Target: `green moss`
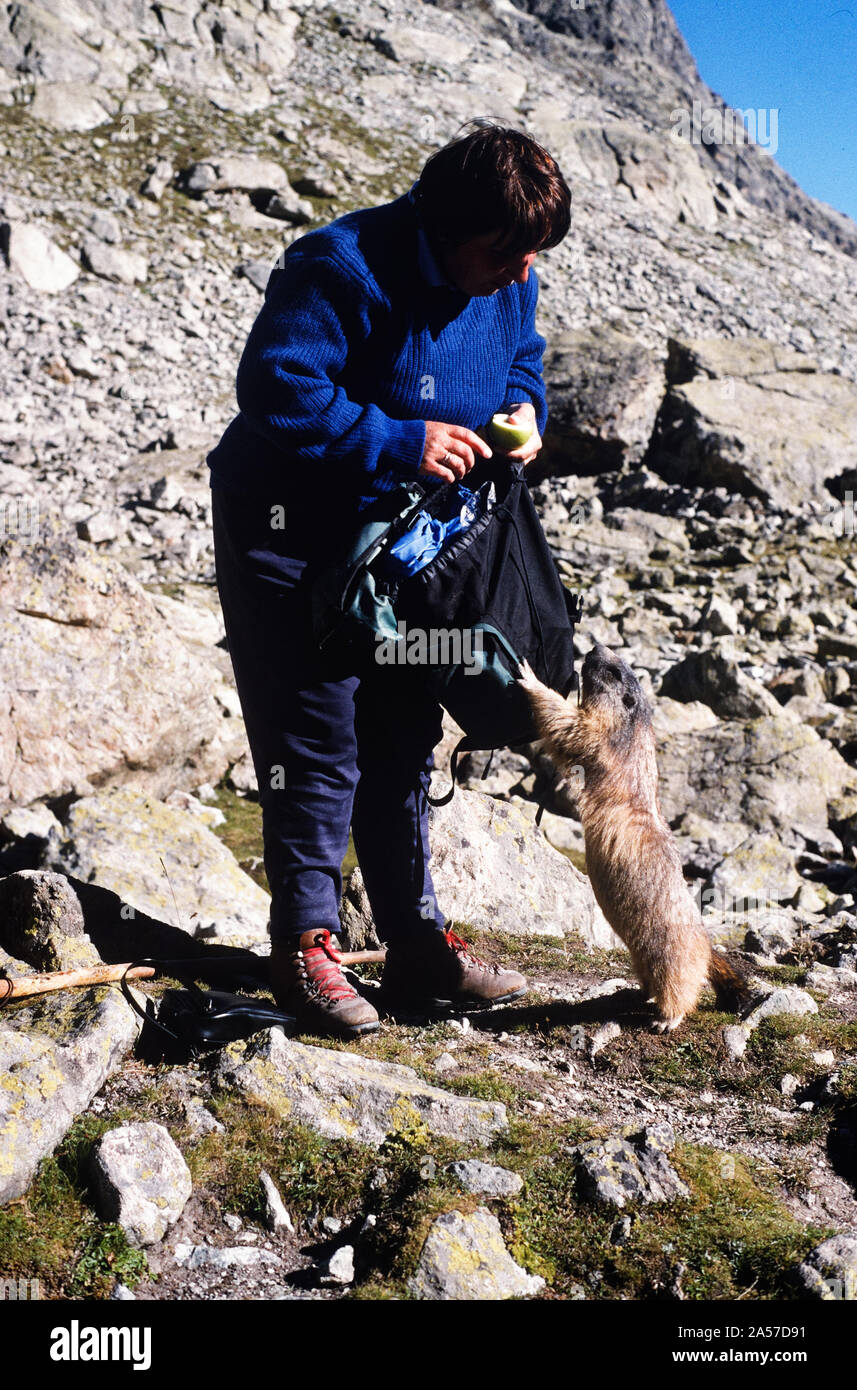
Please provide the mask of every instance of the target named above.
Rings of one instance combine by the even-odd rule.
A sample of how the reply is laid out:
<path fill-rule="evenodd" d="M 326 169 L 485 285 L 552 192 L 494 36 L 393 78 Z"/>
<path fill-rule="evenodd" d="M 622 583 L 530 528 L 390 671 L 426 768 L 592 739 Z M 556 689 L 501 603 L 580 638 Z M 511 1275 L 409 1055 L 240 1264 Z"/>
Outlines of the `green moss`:
<path fill-rule="evenodd" d="M 690 1145 L 679 1145 L 671 1159 L 691 1190 L 690 1200 L 628 1209 L 632 1226 L 623 1244 L 616 1243 L 617 1212 L 582 1203 L 578 1193 L 575 1157 L 556 1151 L 533 1160 L 521 1201 L 505 1215 L 508 1242 L 533 1252 L 550 1270 L 554 1292 L 568 1296 L 574 1285 L 582 1285 L 592 1297 L 611 1299 L 643 1299 L 670 1295 L 677 1278 L 686 1299 L 771 1299 L 795 1297 L 787 1272 L 827 1233 L 824 1229 L 801 1226 L 778 1201 L 776 1175 L 762 1164 Z"/>
<path fill-rule="evenodd" d="M 110 1119 L 88 1116 L 77 1119 L 56 1151 L 42 1163 L 36 1178 L 26 1195 L 0 1209 L 0 1267 L 7 1278 L 39 1279 L 43 1298 L 106 1298 L 117 1276 L 131 1285 L 146 1272 L 146 1260 L 130 1247 L 120 1228 L 99 1222 L 89 1204 L 87 1164 L 93 1145 L 105 1131 L 124 1119 L 140 1117 L 128 1111 L 117 1111 Z"/>

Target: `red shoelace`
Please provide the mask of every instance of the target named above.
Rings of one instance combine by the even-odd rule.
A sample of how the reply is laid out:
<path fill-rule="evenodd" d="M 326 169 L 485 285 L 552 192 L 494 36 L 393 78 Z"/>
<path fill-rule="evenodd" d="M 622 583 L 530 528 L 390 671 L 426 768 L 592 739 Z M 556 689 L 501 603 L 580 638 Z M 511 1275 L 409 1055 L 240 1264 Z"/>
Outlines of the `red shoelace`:
<path fill-rule="evenodd" d="M 473 964 L 482 968 L 490 970 L 496 968 L 474 955 L 465 942 L 449 927 L 444 933 L 447 942 L 457 954 L 462 954 Z"/>
<path fill-rule="evenodd" d="M 330 932 L 324 931 L 318 933 L 316 939 L 317 945 L 303 951 L 302 955 L 310 982 L 323 996 L 335 1001 L 356 996 L 356 992 L 348 983 L 341 973 L 341 956 L 330 943 Z"/>

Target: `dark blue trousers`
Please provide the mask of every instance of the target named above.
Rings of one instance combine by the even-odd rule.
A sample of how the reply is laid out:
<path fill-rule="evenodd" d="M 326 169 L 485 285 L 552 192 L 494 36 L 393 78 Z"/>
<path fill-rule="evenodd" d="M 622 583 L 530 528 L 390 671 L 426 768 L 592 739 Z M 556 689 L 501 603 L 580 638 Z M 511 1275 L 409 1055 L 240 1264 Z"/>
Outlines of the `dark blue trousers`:
<path fill-rule="evenodd" d="M 315 650 L 310 625 L 309 592 L 315 573 L 331 564 L 337 540 L 292 517 L 283 529 L 271 528 L 276 503 L 240 496 L 215 484 L 212 493 L 216 572 L 229 649 L 256 773 L 263 816 L 264 861 L 272 897 L 270 937 L 277 942 L 315 927 L 338 931 L 342 867 L 350 826 L 378 934 L 385 942 L 444 926 L 447 919 L 437 906 L 429 866 L 427 794 L 434 747 L 441 736 L 442 711 L 421 687 L 418 668 L 378 664 L 360 678 Z"/>

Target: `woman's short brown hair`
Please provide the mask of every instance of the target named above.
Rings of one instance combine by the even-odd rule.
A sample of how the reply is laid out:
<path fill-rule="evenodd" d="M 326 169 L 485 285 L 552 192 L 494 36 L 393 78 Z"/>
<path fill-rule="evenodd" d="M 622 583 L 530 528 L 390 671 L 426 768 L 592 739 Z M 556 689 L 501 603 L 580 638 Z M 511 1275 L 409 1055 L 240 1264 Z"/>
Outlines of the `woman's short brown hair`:
<path fill-rule="evenodd" d="M 571 192 L 556 162 L 534 139 L 519 131 L 479 119 L 470 132 L 449 143 L 426 161 L 415 191 L 415 201 L 429 237 L 436 242 L 456 246 L 475 237 L 497 231 L 501 246 L 512 254 L 541 250 L 557 245 L 568 232 L 571 218 Z"/>

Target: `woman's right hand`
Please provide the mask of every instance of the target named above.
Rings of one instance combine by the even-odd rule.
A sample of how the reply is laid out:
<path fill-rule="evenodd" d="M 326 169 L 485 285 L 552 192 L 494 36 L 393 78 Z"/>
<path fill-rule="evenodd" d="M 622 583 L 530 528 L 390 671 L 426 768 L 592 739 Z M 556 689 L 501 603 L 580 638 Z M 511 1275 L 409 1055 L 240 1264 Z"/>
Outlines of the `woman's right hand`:
<path fill-rule="evenodd" d="M 476 433 L 464 427 L 431 421 L 426 421 L 426 442 L 418 473 L 439 478 L 446 482 L 452 482 L 463 477 L 474 466 L 477 455 L 486 459 L 492 457 L 492 450 Z"/>

